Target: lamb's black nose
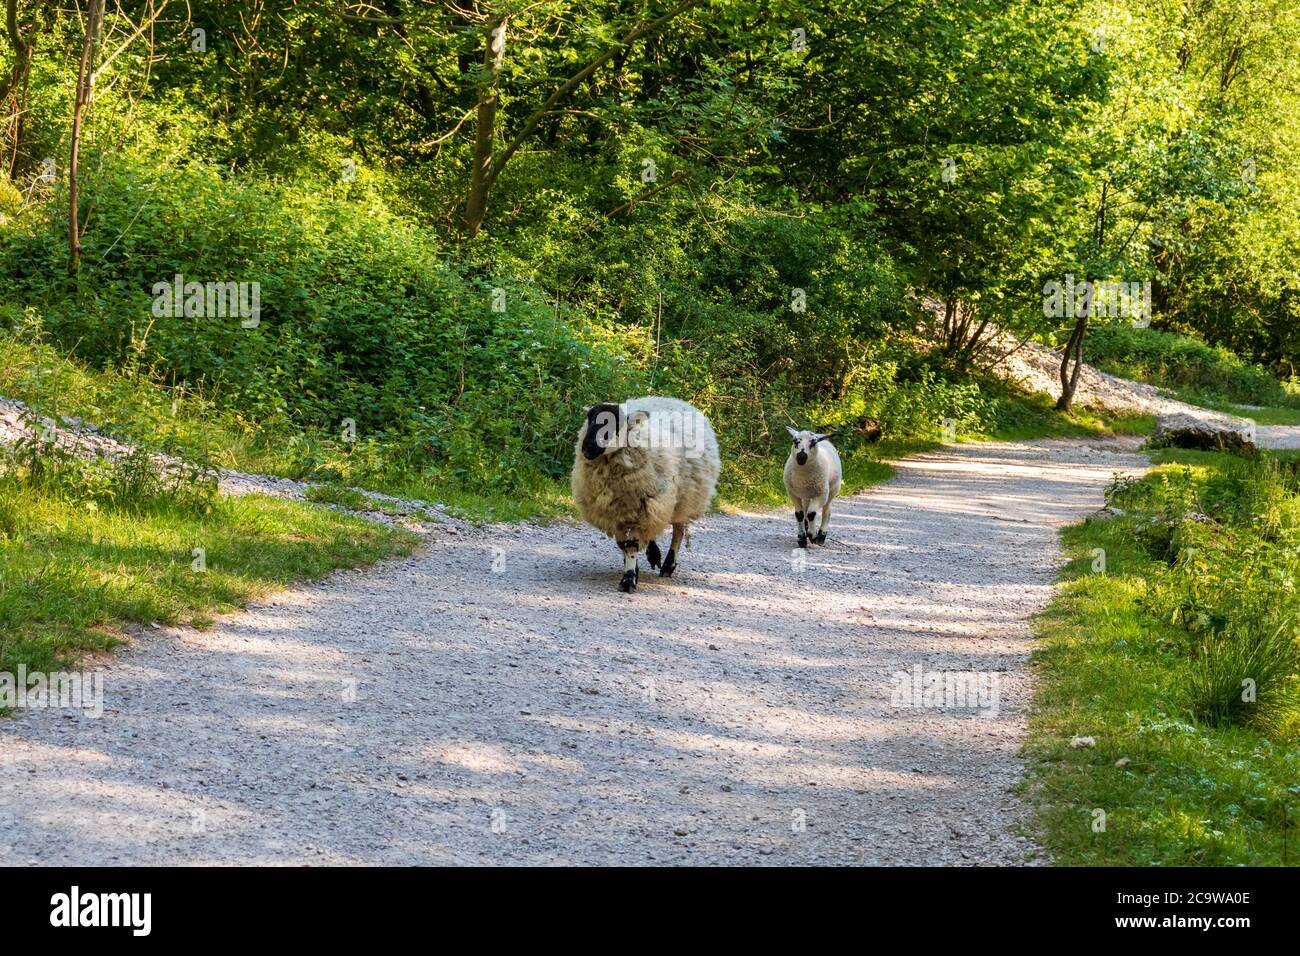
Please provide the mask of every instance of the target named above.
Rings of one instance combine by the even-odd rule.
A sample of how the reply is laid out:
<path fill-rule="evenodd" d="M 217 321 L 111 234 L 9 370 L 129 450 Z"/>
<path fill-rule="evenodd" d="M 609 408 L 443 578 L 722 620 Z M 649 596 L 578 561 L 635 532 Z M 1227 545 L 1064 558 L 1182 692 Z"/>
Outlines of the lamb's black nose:
<path fill-rule="evenodd" d="M 801 451 L 796 454 L 796 459 L 797 463 L 801 465 L 806 464 L 807 458 L 808 457 L 806 452 Z"/>

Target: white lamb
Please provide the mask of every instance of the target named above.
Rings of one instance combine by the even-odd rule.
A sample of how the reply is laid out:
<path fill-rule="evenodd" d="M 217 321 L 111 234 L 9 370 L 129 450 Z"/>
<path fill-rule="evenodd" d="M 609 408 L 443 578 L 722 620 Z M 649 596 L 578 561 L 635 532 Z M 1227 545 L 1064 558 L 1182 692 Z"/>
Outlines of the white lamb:
<path fill-rule="evenodd" d="M 793 440 L 793 446 L 784 468 L 785 487 L 795 507 L 799 546 L 806 548 L 810 537 L 817 544 L 824 544 L 830 515 L 830 505 L 837 496 L 841 487 L 842 471 L 839 455 L 827 436 L 807 431 L 798 431 L 786 426 Z M 820 511 L 821 517 L 817 533 L 813 538 L 811 528 Z"/>
<path fill-rule="evenodd" d="M 637 554 L 644 548 L 651 566 L 660 569 L 661 576 L 671 576 L 675 568 L 678 549 L 692 522 L 707 513 L 721 468 L 717 439 L 706 417 L 697 408 L 677 399 L 650 396 L 628 400 L 622 404 L 602 403 L 589 408 L 575 447 L 575 460 L 571 483 L 575 502 L 584 519 L 614 540 L 624 555 L 624 572 L 618 588 L 627 593 L 635 590 L 638 579 Z M 662 557 L 655 538 L 671 525 L 672 539 L 666 556 Z"/>

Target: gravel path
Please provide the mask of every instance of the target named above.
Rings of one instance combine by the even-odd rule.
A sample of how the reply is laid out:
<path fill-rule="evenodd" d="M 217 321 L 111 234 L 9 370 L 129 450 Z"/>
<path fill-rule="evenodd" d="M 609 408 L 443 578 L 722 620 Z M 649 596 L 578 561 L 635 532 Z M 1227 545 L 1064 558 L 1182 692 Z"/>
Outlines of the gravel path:
<path fill-rule="evenodd" d="M 1033 844 L 1012 832 L 1023 810 L 1009 791 L 1023 771 L 1017 755 L 1030 693 L 1028 617 L 1046 604 L 1061 559 L 1055 530 L 1099 507 L 1111 474 L 1145 467 L 1133 440 L 960 445 L 900 463 L 896 480 L 838 504 L 827 547 L 792 553 L 794 521 L 786 512 L 708 517 L 670 582 L 645 574 L 636 595 L 619 595 L 616 549 L 592 529 L 566 526 L 441 527 L 421 554 L 292 591 L 229 618 L 212 631 L 150 630 L 104 663 L 105 715 L 30 710 L 0 722 L 0 864 L 251 863 L 446 863 L 1015 864 L 1036 858 Z M 893 675 L 915 669 L 997 676 L 996 706 L 977 710 L 896 706 Z"/>

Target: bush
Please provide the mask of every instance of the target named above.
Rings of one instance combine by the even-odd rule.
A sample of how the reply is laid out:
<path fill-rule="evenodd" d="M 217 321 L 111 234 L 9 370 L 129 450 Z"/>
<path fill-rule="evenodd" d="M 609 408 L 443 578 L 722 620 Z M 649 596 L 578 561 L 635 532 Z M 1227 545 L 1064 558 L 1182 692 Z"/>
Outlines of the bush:
<path fill-rule="evenodd" d="M 1162 567 L 1146 577 L 1141 606 L 1184 636 L 1179 649 L 1187 661 L 1183 703 L 1194 718 L 1215 724 L 1249 722 L 1273 733 L 1290 733 L 1300 712 L 1300 520 L 1300 494 L 1293 471 L 1268 454 L 1249 461 L 1222 454 L 1182 452 L 1193 463 L 1163 469 L 1143 480 L 1118 483 L 1108 496 L 1112 502 L 1133 512 L 1128 531 Z"/>
<path fill-rule="evenodd" d="M 82 269 L 73 280 L 65 277 L 66 240 L 53 203 L 0 232 L 0 266 L 9 296 L 43 312 L 46 331 L 55 342 L 84 354 L 157 369 L 169 380 L 205 390 L 219 405 L 257 422 L 288 420 L 340 460 L 352 451 L 339 438 L 348 419 L 359 437 L 393 448 L 397 459 L 434 467 L 459 480 L 490 481 L 507 485 L 563 470 L 581 406 L 634 388 L 627 337 L 588 324 L 580 313 L 560 319 L 536 291 L 505 276 L 450 262 L 413 225 L 389 214 L 375 196 L 309 181 L 287 184 L 255 183 L 194 166 L 159 171 L 120 156 L 103 158 L 101 178 L 87 187 L 97 212 L 87 231 Z M 256 328 L 243 328 L 242 316 L 163 318 L 153 315 L 154 287 L 180 273 L 189 281 L 258 283 L 262 311 Z"/>
<path fill-rule="evenodd" d="M 1251 364 L 1224 348 L 1210 345 L 1199 339 L 1175 333 L 1126 325 L 1101 325 L 1090 331 L 1088 341 L 1089 360 L 1096 366 L 1111 373 L 1148 382 L 1163 387 L 1182 390 L 1214 400 L 1243 404 L 1300 407 L 1300 396 L 1289 390 L 1267 369 Z"/>

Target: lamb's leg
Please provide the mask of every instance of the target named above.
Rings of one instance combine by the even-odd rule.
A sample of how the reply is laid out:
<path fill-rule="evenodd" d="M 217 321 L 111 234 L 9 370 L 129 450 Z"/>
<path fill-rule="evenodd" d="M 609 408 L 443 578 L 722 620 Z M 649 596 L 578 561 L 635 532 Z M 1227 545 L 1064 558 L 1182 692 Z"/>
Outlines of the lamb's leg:
<path fill-rule="evenodd" d="M 821 499 L 813 499 L 808 501 L 809 510 L 805 511 L 804 538 L 808 540 L 814 540 L 813 530 L 813 525 L 817 517 L 819 504 Z"/>
<path fill-rule="evenodd" d="M 662 561 L 662 555 L 656 541 L 651 540 L 647 546 L 646 551 L 649 564 L 654 569 L 660 568 Z"/>
<path fill-rule="evenodd" d="M 818 544 L 824 544 L 826 539 L 826 530 L 829 522 L 830 514 L 830 503 L 829 500 L 822 506 L 821 517 L 818 533 L 813 540 Z"/>
<path fill-rule="evenodd" d="M 804 503 L 798 499 L 794 499 L 795 509 L 795 518 L 798 529 L 798 546 L 802 548 L 807 548 L 807 529 L 805 521 Z"/>
<path fill-rule="evenodd" d="M 673 532 L 670 547 L 664 559 L 660 572 L 661 576 L 670 577 L 675 569 L 676 565 L 676 555 L 687 527 L 685 523 L 673 525 Z"/>
<path fill-rule="evenodd" d="M 619 589 L 627 594 L 635 591 L 638 578 L 637 556 L 639 549 L 639 542 L 635 538 L 618 542 L 624 557 L 624 573 L 619 584 Z"/>

